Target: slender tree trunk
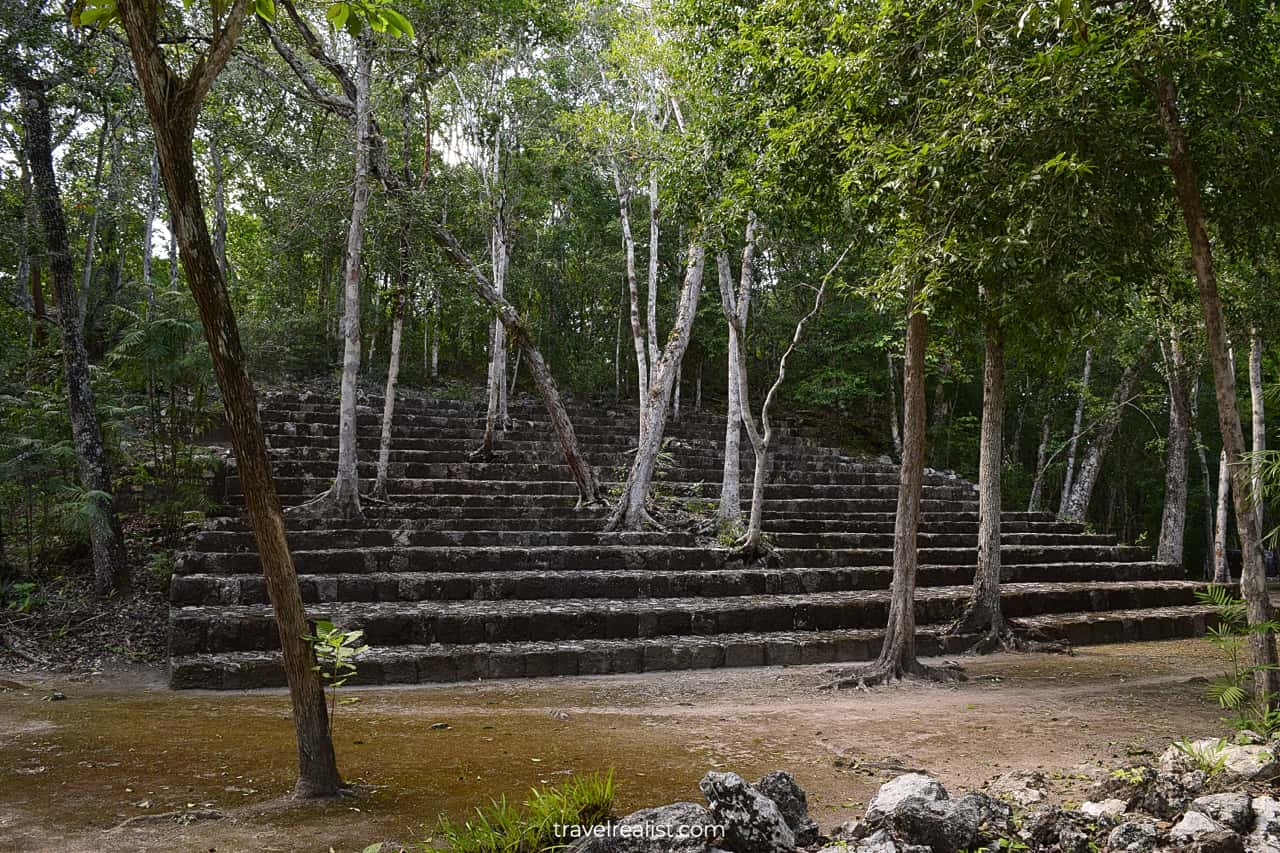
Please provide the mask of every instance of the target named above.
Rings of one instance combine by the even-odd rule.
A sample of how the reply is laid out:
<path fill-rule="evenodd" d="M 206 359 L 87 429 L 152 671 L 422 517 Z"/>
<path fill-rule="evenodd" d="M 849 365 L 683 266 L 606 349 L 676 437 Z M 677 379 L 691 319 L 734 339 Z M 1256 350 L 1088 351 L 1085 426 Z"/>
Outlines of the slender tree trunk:
<path fill-rule="evenodd" d="M 668 409 L 680 359 L 689 342 L 701 290 L 706 248 L 699 240 L 689 246 L 685 273 L 672 336 L 659 357 L 642 418 L 644 430 L 618 504 L 607 523 L 605 530 L 622 529 L 635 531 L 642 530 L 648 517 L 645 504 L 665 429 Z"/>
<path fill-rule="evenodd" d="M 695 392 L 694 409 L 696 413 L 702 411 L 702 389 L 703 371 L 705 354 L 698 359 L 695 383 Z"/>
<path fill-rule="evenodd" d="M 648 363 L 651 383 L 657 375 L 660 346 L 657 330 L 656 310 L 658 285 L 659 237 L 659 189 L 657 167 L 650 168 L 648 193 L 649 209 L 649 250 L 647 308 Z M 648 400 L 648 395 L 642 392 L 641 400 Z"/>
<path fill-rule="evenodd" d="M 1257 518 L 1248 505 L 1249 470 L 1242 463 L 1244 448 L 1243 430 L 1238 412 L 1234 372 L 1231 366 L 1223 312 L 1195 167 L 1178 111 L 1176 87 L 1171 79 L 1162 76 L 1154 87 L 1159 112 L 1169 143 L 1169 163 L 1187 231 L 1205 325 L 1209 353 L 1214 375 L 1219 421 L 1228 467 L 1232 477 L 1232 490 L 1243 563 L 1241 584 L 1249 625 L 1262 625 L 1272 622 L 1273 609 L 1268 593 Z M 1277 653 L 1275 632 L 1259 631 L 1251 635 L 1254 665 L 1259 668 L 1253 682 L 1257 698 L 1273 708 L 1280 694 L 1280 657 Z"/>
<path fill-rule="evenodd" d="M 496 433 L 505 429 L 507 423 L 506 408 L 506 334 L 500 319 L 494 318 L 490 323 L 490 355 L 487 384 L 488 396 L 485 431 L 481 446 L 477 452 L 482 455 L 491 453 L 494 449 Z M 492 279 L 494 289 L 499 297 L 504 297 L 508 256 L 507 249 L 506 229 L 500 214 L 491 229 Z"/>
<path fill-rule="evenodd" d="M 29 168 L 20 147 L 19 152 L 19 182 L 23 204 L 23 213 L 19 228 L 18 259 L 14 284 L 8 301 L 29 315 L 34 313 L 32 294 L 29 289 L 31 273 L 35 266 L 32 262 L 32 249 L 35 232 L 38 232 L 38 213 L 35 207 Z"/>
<path fill-rule="evenodd" d="M 96 506 L 96 517 L 90 531 L 96 595 L 104 596 L 129 587 L 129 569 L 121 529 L 113 504 L 112 488 L 100 426 L 98 422 L 81 319 L 79 295 L 75 284 L 65 216 L 53 164 L 52 135 L 47 95 L 43 82 L 27 78 L 19 81 L 21 117 L 25 126 L 26 158 L 32 177 L 40 224 L 43 229 L 55 300 L 58 307 L 62 340 L 64 384 L 68 398 L 68 409 L 81 485 Z"/>
<path fill-rule="evenodd" d="M 45 343 L 45 326 L 48 321 L 41 267 L 33 263 L 30 269 L 30 286 L 32 302 L 32 348 L 38 348 Z"/>
<path fill-rule="evenodd" d="M 299 511 L 353 518 L 362 516 L 358 463 L 358 386 L 361 357 L 361 308 L 360 281 L 365 218 L 369 200 L 369 161 L 370 85 L 372 53 L 366 37 L 357 40 L 355 147 L 355 165 L 351 214 L 346 244 L 342 332 L 344 345 L 339 407 L 339 440 L 337 473 L 333 484 L 328 491 L 302 507 Z"/>
<path fill-rule="evenodd" d="M 441 314 L 441 284 L 437 280 L 432 289 L 432 303 L 431 307 L 432 317 L 432 330 L 430 376 L 434 383 L 439 377 L 440 326 Z"/>
<path fill-rule="evenodd" d="M 1048 450 L 1052 429 L 1052 412 L 1044 414 L 1041 425 L 1040 438 L 1037 450 L 1037 459 L 1034 478 L 1028 504 L 1028 512 L 1041 512 L 1044 478 L 1047 470 Z"/>
<path fill-rule="evenodd" d="M 1193 384 L 1190 396 L 1190 420 L 1192 427 L 1192 434 L 1198 457 L 1201 474 L 1204 497 L 1203 511 L 1205 554 L 1202 567 L 1202 577 L 1206 580 L 1211 579 L 1214 571 L 1213 546 L 1215 535 L 1215 505 L 1216 501 L 1204 441 L 1198 423 L 1199 378 L 1197 377 Z"/>
<path fill-rule="evenodd" d="M 428 223 L 428 227 L 434 240 L 454 263 L 468 273 L 476 296 L 493 310 L 501 321 L 506 333 L 520 349 L 545 405 L 560 444 L 563 457 L 573 476 L 579 492 L 579 506 L 601 503 L 600 489 L 594 473 L 579 445 L 570 419 L 562 401 L 549 368 L 520 317 L 510 303 L 498 293 L 480 269 L 450 231 L 441 225 Z"/>
<path fill-rule="evenodd" d="M 721 492 L 718 508 L 718 519 L 722 526 L 737 526 L 741 520 L 740 446 L 742 418 L 740 403 L 737 329 L 739 322 L 728 324 L 726 429 Z M 717 252 L 717 265 L 718 279 L 722 295 L 732 292 L 733 287 L 731 266 L 727 252 Z"/>
<path fill-rule="evenodd" d="M 82 324 L 88 313 L 88 299 L 91 288 L 96 254 L 96 244 L 102 197 L 101 186 L 105 160 L 106 144 L 108 137 L 112 136 L 118 123 L 111 120 L 109 110 L 105 110 L 103 118 L 103 123 L 99 132 L 93 186 L 93 194 L 94 200 L 87 230 L 82 267 L 82 280 L 78 297 L 77 321 Z"/>
<path fill-rule="evenodd" d="M 248 372 L 234 316 L 212 246 L 194 164 L 192 137 L 206 85 L 173 85 L 174 73 L 164 65 L 164 54 L 156 43 L 155 6 L 126 2 L 119 7 L 137 76 L 153 127 L 175 235 L 179 235 L 189 286 L 199 309 L 222 398 L 251 523 L 281 641 L 283 667 L 289 684 L 299 757 L 299 778 L 294 794 L 299 797 L 334 796 L 341 785 L 328 724 L 328 714 L 311 644 L 303 638 L 310 633 L 288 544 L 283 516 L 273 480 L 254 389 Z M 211 78 L 230 52 L 245 18 L 246 0 L 235 0 L 215 43 L 218 54 L 211 65 L 200 63 L 196 68 Z"/>
<path fill-rule="evenodd" d="M 169 292 L 176 292 L 178 289 L 179 277 L 179 254 L 178 237 L 176 231 L 176 226 L 172 218 L 170 218 L 169 225 L 170 234 L 168 264 L 169 262 Z"/>
<path fill-rule="evenodd" d="M 1113 396 L 1107 416 L 1100 425 L 1096 434 L 1085 450 L 1062 517 L 1070 520 L 1084 521 L 1093 492 L 1101 472 L 1101 466 L 1122 420 L 1124 408 L 1133 396 L 1151 342 L 1147 341 L 1133 363 L 1124 372 Z"/>
<path fill-rule="evenodd" d="M 152 154 L 147 206 L 143 230 L 142 263 L 142 277 L 147 300 L 148 312 L 154 310 L 155 302 L 155 292 L 152 280 L 152 239 L 159 200 L 159 164 L 157 156 Z"/>
<path fill-rule="evenodd" d="M 903 450 L 901 427 L 899 416 L 897 396 L 897 385 L 899 380 L 893 358 L 892 352 L 886 352 L 886 356 L 889 376 L 890 429 L 895 459 L 901 459 Z"/>
<path fill-rule="evenodd" d="M 1187 504 L 1188 450 L 1190 438 L 1190 405 L 1187 394 L 1187 368 L 1179 334 L 1176 326 L 1172 328 L 1166 360 L 1166 370 L 1169 393 L 1169 423 L 1166 444 L 1166 471 L 1164 504 L 1157 557 L 1161 562 L 1182 564 L 1183 558 Z"/>
<path fill-rule="evenodd" d="M 398 379 L 401 356 L 404 315 L 407 302 L 409 237 L 406 225 L 402 225 L 400 233 L 400 263 L 399 280 L 395 296 L 388 369 L 384 394 L 384 402 L 375 486 L 373 492 L 374 497 L 381 500 L 387 500 L 387 484 Z"/>
<path fill-rule="evenodd" d="M 1219 459 L 1219 472 L 1213 545 L 1214 563 L 1214 584 L 1229 584 L 1231 580 L 1229 563 L 1227 555 L 1228 541 L 1229 502 L 1232 486 L 1226 451 L 1222 450 Z"/>
<path fill-rule="evenodd" d="M 673 390 L 673 396 L 671 408 L 671 417 L 673 421 L 680 421 L 681 394 L 683 381 L 683 358 L 677 364 L 675 384 Z"/>
<path fill-rule="evenodd" d="M 635 243 L 630 224 L 630 193 L 623 183 L 619 169 L 615 165 L 614 178 L 618 201 L 626 264 L 626 280 L 629 300 L 631 332 L 636 361 L 640 405 L 638 410 L 643 413 L 644 403 L 648 396 L 649 362 L 646 352 L 646 335 L 641 316 L 635 254 Z M 643 432 L 643 422 L 638 427 L 639 432 Z"/>
<path fill-rule="evenodd" d="M 1265 530 L 1265 504 L 1262 472 L 1263 466 L 1262 455 L 1266 449 L 1265 400 L 1263 390 L 1263 341 L 1257 325 L 1252 325 L 1250 331 L 1250 349 L 1249 376 L 1252 422 L 1251 464 L 1250 469 L 1251 490 L 1250 499 L 1254 506 L 1259 531 Z"/>
<path fill-rule="evenodd" d="M 1082 431 L 1094 354 L 1093 347 L 1088 347 L 1085 353 L 1085 361 L 1080 386 L 1080 390 L 1072 426 L 1072 430 L 1068 445 L 1068 452 L 1060 501 L 1059 515 L 1066 515 L 1071 498 L 1075 479 L 1077 456 L 1080 436 Z"/>
<path fill-rule="evenodd" d="M 979 473 L 979 519 L 977 565 L 970 601 L 964 613 L 951 630 L 960 634 L 982 633 L 986 635 L 985 647 L 993 648 L 999 644 L 999 637 L 1007 628 L 1001 607 L 1000 590 L 1002 565 L 1001 558 L 1002 475 L 1005 378 L 1004 334 L 997 318 L 990 316 L 986 319 L 982 417 L 980 430 Z"/>

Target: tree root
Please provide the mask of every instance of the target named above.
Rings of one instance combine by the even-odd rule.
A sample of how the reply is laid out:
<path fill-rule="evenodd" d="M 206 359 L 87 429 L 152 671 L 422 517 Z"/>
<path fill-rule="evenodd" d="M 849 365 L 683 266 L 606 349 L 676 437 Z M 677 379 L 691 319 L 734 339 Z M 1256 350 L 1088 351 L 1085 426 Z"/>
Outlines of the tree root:
<path fill-rule="evenodd" d="M 481 446 L 470 452 L 467 456 L 468 461 L 490 461 L 494 456 L 494 450 L 491 445 L 490 447 Z"/>
<path fill-rule="evenodd" d="M 301 504 L 289 508 L 284 511 L 285 518 L 306 519 L 341 518 L 347 520 L 363 520 L 364 516 L 356 501 L 340 501 L 332 487 L 319 495 Z"/>
<path fill-rule="evenodd" d="M 1074 655 L 1074 651 L 1068 642 L 1053 639 L 1039 629 L 1027 626 L 1012 620 L 1001 620 L 998 624 L 990 625 L 965 653 L 969 654 L 982 655 L 1000 651 L 1016 653 L 1040 653 Z M 949 629 L 947 633 L 953 636 L 964 636 L 961 632 Z"/>
<path fill-rule="evenodd" d="M 776 548 L 768 542 L 761 540 L 752 543 L 748 537 L 744 535 L 736 541 L 729 551 L 728 560 L 740 560 L 747 564 L 760 563 L 766 565 L 773 563 L 780 563 Z"/>
<path fill-rule="evenodd" d="M 825 690 L 839 690 L 852 688 L 863 690 L 900 681 L 920 681 L 949 683 L 968 680 L 960 665 L 950 662 L 938 667 L 924 665 L 915 659 L 905 663 L 891 662 L 879 662 L 847 669 L 819 688 Z"/>

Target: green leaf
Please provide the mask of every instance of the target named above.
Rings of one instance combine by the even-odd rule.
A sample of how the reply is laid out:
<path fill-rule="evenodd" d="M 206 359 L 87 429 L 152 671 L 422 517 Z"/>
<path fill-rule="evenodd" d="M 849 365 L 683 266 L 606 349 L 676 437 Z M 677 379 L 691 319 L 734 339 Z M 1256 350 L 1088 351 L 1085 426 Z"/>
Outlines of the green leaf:
<path fill-rule="evenodd" d="M 413 37 L 414 30 L 410 22 L 401 13 L 394 9 L 388 7 L 381 10 L 383 16 L 390 28 L 394 30 L 397 36 L 402 35 Z"/>
<path fill-rule="evenodd" d="M 329 6 L 326 12 L 326 18 L 334 29 L 341 29 L 345 27 L 348 21 L 351 12 L 351 8 L 349 4 L 345 2 L 335 2 Z"/>
<path fill-rule="evenodd" d="M 258 17 L 267 22 L 274 22 L 276 17 L 276 10 L 274 0 L 255 0 L 254 7 L 255 12 Z"/>

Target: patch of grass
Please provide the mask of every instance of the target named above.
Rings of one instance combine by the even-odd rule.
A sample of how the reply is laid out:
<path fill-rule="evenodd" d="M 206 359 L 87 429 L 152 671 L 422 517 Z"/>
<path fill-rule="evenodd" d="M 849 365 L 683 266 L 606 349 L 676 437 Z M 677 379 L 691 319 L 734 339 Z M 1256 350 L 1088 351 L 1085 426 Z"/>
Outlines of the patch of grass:
<path fill-rule="evenodd" d="M 575 777 L 560 785 L 533 789 L 521 805 L 511 804 L 504 797 L 491 801 L 487 807 L 477 807 L 475 819 L 457 823 L 441 816 L 436 834 L 453 853 L 537 853 L 564 849 L 569 843 L 568 837 L 557 837 L 555 828 L 574 826 L 591 827 L 605 822 L 611 814 L 615 795 L 614 775 L 611 771 Z"/>

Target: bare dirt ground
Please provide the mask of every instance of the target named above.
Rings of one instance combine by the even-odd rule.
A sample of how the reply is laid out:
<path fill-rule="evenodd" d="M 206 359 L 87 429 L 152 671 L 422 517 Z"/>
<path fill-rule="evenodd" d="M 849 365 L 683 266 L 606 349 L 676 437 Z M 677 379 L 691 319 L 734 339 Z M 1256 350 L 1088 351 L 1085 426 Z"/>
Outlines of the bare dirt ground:
<path fill-rule="evenodd" d="M 696 783 L 708 769 L 727 769 L 753 779 L 776 767 L 791 770 L 809 793 L 812 812 L 825 830 L 858 814 L 880 781 L 911 768 L 933 772 L 954 790 L 975 787 L 1009 769 L 1038 769 L 1055 780 L 1057 798 L 1080 799 L 1087 766 L 1117 767 L 1157 752 L 1178 736 L 1222 733 L 1219 711 L 1203 699 L 1204 680 L 1221 666 L 1204 640 L 1082 648 L 1075 657 L 1002 655 L 964 661 L 971 680 L 959 685 L 904 685 L 870 691 L 822 692 L 831 666 L 707 671 L 403 688 L 344 689 L 334 734 L 344 773 L 364 787 L 355 799 L 299 806 L 282 799 L 291 787 L 294 756 L 286 695 L 279 691 L 228 693 L 168 691 L 158 669 L 100 673 L 83 679 L 29 672 L 0 678 L 0 850 L 357 851 L 379 840 L 428 840 L 440 812 L 460 818 L 492 797 L 522 798 L 531 786 L 557 782 L 570 774 L 615 768 L 621 812 L 681 799 L 701 800 Z M 225 818 L 184 823 L 144 816 L 198 810 L 220 810 Z"/>

